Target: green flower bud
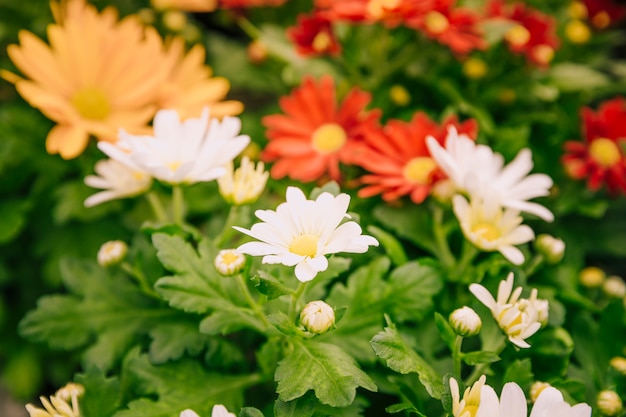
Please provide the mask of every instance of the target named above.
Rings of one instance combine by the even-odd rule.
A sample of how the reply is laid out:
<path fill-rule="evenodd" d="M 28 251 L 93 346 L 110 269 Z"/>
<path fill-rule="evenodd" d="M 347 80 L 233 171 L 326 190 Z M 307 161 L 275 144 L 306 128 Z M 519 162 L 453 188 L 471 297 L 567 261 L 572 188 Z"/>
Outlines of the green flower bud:
<path fill-rule="evenodd" d="M 561 261 L 564 255 L 565 247 L 563 240 L 559 239 L 547 234 L 540 234 L 537 238 L 535 242 L 535 246 L 536 250 L 544 256 L 547 263 L 551 264 L 555 264 Z"/>

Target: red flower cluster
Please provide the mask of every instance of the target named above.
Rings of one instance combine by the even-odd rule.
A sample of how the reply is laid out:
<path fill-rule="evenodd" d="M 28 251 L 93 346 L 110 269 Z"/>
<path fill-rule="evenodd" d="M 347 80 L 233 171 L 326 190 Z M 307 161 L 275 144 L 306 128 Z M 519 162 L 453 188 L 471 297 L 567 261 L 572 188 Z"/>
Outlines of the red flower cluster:
<path fill-rule="evenodd" d="M 555 32 L 555 23 L 553 18 L 520 2 L 506 6 L 502 0 L 493 0 L 489 3 L 487 13 L 488 17 L 508 20 L 514 24 L 505 35 L 505 39 L 511 51 L 525 55 L 528 60 L 539 66 L 546 66 L 550 63 L 559 44 L 559 40 Z"/>
<path fill-rule="evenodd" d="M 561 158 L 566 171 L 573 179 L 587 179 L 588 188 L 596 192 L 603 184 L 607 187 L 610 193 L 615 194 L 619 192 L 626 193 L 626 161 L 625 157 L 626 143 L 626 101 L 622 96 L 602 103 L 596 113 L 590 108 L 583 108 L 581 114 L 583 125 L 584 142 L 570 141 L 565 143 L 566 154 Z"/>
<path fill-rule="evenodd" d="M 336 55 L 340 53 L 341 48 L 336 38 L 330 21 L 322 13 L 316 13 L 312 15 L 299 15 L 297 26 L 287 29 L 287 35 L 296 46 L 298 53 L 305 56 L 310 56 L 326 54 L 331 55 Z"/>
<path fill-rule="evenodd" d="M 622 2 L 614 0 L 584 0 L 583 2 L 586 9 L 588 19 L 595 28 L 599 29 L 603 29 L 622 20 L 626 17 L 626 5 Z"/>

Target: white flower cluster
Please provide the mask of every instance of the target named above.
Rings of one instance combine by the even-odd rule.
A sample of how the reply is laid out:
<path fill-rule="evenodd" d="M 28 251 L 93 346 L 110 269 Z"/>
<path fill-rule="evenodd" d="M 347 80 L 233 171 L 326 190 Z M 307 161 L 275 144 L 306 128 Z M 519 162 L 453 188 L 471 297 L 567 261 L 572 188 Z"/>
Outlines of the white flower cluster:
<path fill-rule="evenodd" d="M 493 151 L 490 147 L 477 143 L 451 126 L 449 129 L 444 149 L 434 137 L 427 137 L 427 145 L 431 154 L 441 169 L 448 177 L 456 193 L 452 198 L 453 209 L 465 237 L 477 247 L 485 251 L 498 251 L 512 263 L 518 265 L 524 263 L 524 254 L 515 246 L 531 241 L 534 237 L 534 233 L 530 227 L 522 224 L 521 212 L 533 214 L 547 221 L 552 221 L 554 216 L 545 206 L 527 200 L 548 195 L 553 182 L 551 178 L 544 174 L 529 174 L 533 167 L 532 156 L 530 149 L 524 149 L 505 167 L 503 155 Z"/>

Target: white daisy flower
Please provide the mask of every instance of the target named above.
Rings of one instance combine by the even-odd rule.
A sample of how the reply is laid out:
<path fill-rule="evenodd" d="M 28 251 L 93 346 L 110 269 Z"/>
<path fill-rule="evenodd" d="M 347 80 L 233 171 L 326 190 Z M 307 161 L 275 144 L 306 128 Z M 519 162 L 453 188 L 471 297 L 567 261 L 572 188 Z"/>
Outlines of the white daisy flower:
<path fill-rule="evenodd" d="M 526 148 L 521 150 L 513 160 L 505 167 L 503 156 L 485 145 L 476 143 L 466 135 L 458 133 L 454 126 L 449 126 L 444 149 L 434 137 L 427 137 L 427 147 L 439 166 L 448 176 L 459 191 L 467 193 L 472 197 L 488 192 L 495 194 L 500 205 L 516 210 L 533 214 L 547 221 L 553 221 L 554 217 L 552 213 L 542 205 L 527 201 L 534 198 L 548 195 L 553 182 L 549 176 L 544 174 L 529 174 L 533 167 L 532 152 Z"/>
<path fill-rule="evenodd" d="M 161 181 L 173 184 L 204 182 L 214 180 L 222 176 L 226 171 L 225 167 L 249 144 L 250 138 L 246 135 L 240 135 L 241 123 L 240 119 L 235 117 L 224 117 L 221 121 L 214 118 L 209 120 L 209 110 L 205 108 L 200 118 L 190 118 L 181 122 L 176 110 L 161 110 L 156 113 L 154 120 L 154 136 L 134 136 L 120 129 L 119 141 L 114 144 L 102 141 L 98 143 L 99 149 L 112 158 L 130 167 L 139 167 Z"/>
<path fill-rule="evenodd" d="M 87 207 L 92 207 L 107 201 L 117 199 L 135 196 L 146 191 L 151 187 L 152 181 L 152 177 L 141 169 L 133 168 L 127 166 L 113 159 L 105 159 L 96 162 L 94 169 L 97 175 L 90 175 L 84 178 L 85 184 L 91 187 L 105 190 L 92 195 L 85 200 L 84 205 Z"/>
<path fill-rule="evenodd" d="M 460 397 L 459 386 L 455 378 L 450 378 L 449 383 L 452 400 L 452 413 L 453 417 L 475 417 L 477 409 L 481 402 L 481 395 L 482 389 L 485 384 L 486 378 L 483 374 L 471 387 L 467 387 L 463 394 L 463 398 Z"/>
<path fill-rule="evenodd" d="M 514 246 L 531 241 L 534 237 L 534 233 L 529 226 L 521 224 L 523 220 L 518 211 L 511 209 L 504 209 L 492 198 L 487 197 L 483 198 L 475 197 L 469 202 L 462 196 L 458 194 L 452 198 L 454 212 L 460 224 L 464 236 L 474 245 L 484 251 L 498 251 L 513 264 L 519 265 L 524 262 L 524 254 Z"/>
<path fill-rule="evenodd" d="M 230 413 L 225 406 L 224 406 L 220 404 L 217 404 L 213 406 L 211 417 L 236 417 L 235 413 Z"/>
<path fill-rule="evenodd" d="M 577 417 L 590 417 L 592 409 L 587 403 L 579 403 L 573 406 L 564 401 L 563 396 L 559 390 L 553 387 L 547 387 L 541 391 L 534 405 L 530 414 L 530 417 L 550 417 L 554 416 Z"/>
<path fill-rule="evenodd" d="M 484 286 L 475 283 L 470 285 L 469 289 L 479 301 L 489 308 L 493 316 L 510 341 L 517 346 L 523 348 L 527 348 L 531 346 L 524 340 L 531 336 L 539 330 L 542 326 L 534 302 L 519 298 L 522 291 L 522 287 L 518 287 L 513 292 L 513 272 L 508 275 L 506 280 L 502 280 L 499 284 L 497 296 L 497 301 Z M 547 321 L 547 309 L 545 312 Z"/>
<path fill-rule="evenodd" d="M 269 176 L 269 172 L 265 171 L 263 162 L 259 162 L 256 166 L 246 155 L 242 159 L 240 167 L 234 170 L 231 162 L 224 175 L 217 179 L 220 193 L 224 198 L 228 202 L 235 205 L 241 205 L 251 203 L 257 200 L 265 188 Z"/>
<path fill-rule="evenodd" d="M 344 193 L 334 196 L 327 192 L 321 193 L 316 200 L 307 200 L 302 191 L 295 187 L 287 187 L 286 202 L 279 205 L 276 210 L 256 210 L 255 215 L 264 222 L 256 224 L 249 230 L 238 227 L 233 228 L 261 241 L 245 243 L 237 249 L 241 253 L 257 256 L 263 256 L 262 262 L 269 264 L 280 263 L 289 266 L 295 266 L 295 274 L 297 279 L 302 282 L 310 281 L 320 272 L 327 269 L 328 261 L 325 255 L 342 252 L 365 253 L 370 245 L 378 246 L 378 242 L 375 238 L 362 234 L 362 229 L 356 222 L 350 221 L 340 224 L 347 216 L 347 210 L 351 197 Z"/>

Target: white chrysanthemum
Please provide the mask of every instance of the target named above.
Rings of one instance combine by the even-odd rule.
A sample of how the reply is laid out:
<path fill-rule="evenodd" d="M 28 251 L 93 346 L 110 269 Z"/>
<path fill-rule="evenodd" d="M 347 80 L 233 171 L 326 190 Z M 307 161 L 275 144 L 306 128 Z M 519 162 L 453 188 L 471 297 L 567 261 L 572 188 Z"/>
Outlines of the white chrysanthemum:
<path fill-rule="evenodd" d="M 469 204 L 464 197 L 458 194 L 453 197 L 453 210 L 459 222 L 464 235 L 475 246 L 485 251 L 498 251 L 512 263 L 518 265 L 524 263 L 524 255 L 515 245 L 526 243 L 534 238 L 534 233 L 529 226 L 521 224 L 523 220 L 518 211 L 510 209 L 503 209 L 494 199 L 484 198 L 473 198 Z"/>
<path fill-rule="evenodd" d="M 493 388 L 487 385 L 482 388 L 481 395 L 481 401 L 476 413 L 476 417 L 526 417 L 527 409 L 527 404 L 524 392 L 515 382 L 508 382 L 504 386 L 499 400 Z M 565 402 L 560 391 L 553 387 L 547 387 L 541 391 L 530 413 L 530 417 L 550 417 L 554 416 L 565 417 L 590 417 L 591 413 L 591 407 L 585 403 L 580 403 L 572 406 Z"/>
<path fill-rule="evenodd" d="M 468 193 L 472 197 L 481 196 L 484 192 L 493 193 L 497 196 L 498 204 L 518 211 L 531 213 L 547 221 L 551 221 L 555 218 L 552 213 L 542 205 L 527 201 L 534 198 L 548 195 L 553 182 L 549 176 L 544 174 L 529 174 L 533 167 L 532 152 L 526 148 L 521 150 L 513 160 L 505 167 L 503 155 L 494 152 L 489 146 L 476 143 L 464 134 L 459 134 L 454 126 L 449 126 L 444 149 L 434 137 L 427 137 L 427 145 L 431 155 L 460 191 Z"/>
<path fill-rule="evenodd" d="M 475 417 L 477 408 L 478 408 L 481 402 L 481 395 L 482 389 L 485 384 L 486 378 L 483 374 L 471 387 L 467 387 L 463 394 L 463 398 L 460 398 L 459 386 L 457 382 L 454 378 L 450 378 L 449 383 L 452 400 L 452 413 L 453 417 Z"/>
<path fill-rule="evenodd" d="M 521 287 L 516 288 L 513 292 L 513 273 L 509 273 L 507 279 L 500 281 L 496 301 L 486 288 L 479 284 L 471 284 L 469 288 L 479 301 L 489 308 L 493 316 L 496 320 L 499 326 L 505 333 L 510 341 L 519 347 L 526 348 L 531 347 L 525 340 L 541 328 L 541 324 L 534 303 L 519 299 L 522 291 Z"/>
<path fill-rule="evenodd" d="M 209 110 L 205 108 L 200 118 L 190 118 L 181 122 L 175 110 L 159 110 L 154 119 L 154 136 L 134 136 L 121 129 L 118 142 L 114 144 L 102 141 L 97 144 L 99 148 L 110 157 L 130 167 L 139 167 L 158 179 L 171 184 L 204 182 L 214 180 L 222 176 L 226 171 L 225 167 L 249 144 L 250 138 L 246 135 L 240 135 L 241 125 L 240 119 L 235 117 L 224 117 L 222 121 L 209 117 Z"/>
<path fill-rule="evenodd" d="M 231 162 L 224 175 L 217 179 L 220 193 L 226 201 L 232 204 L 239 205 L 247 204 L 256 201 L 264 190 L 269 176 L 269 172 L 265 171 L 263 162 L 259 162 L 256 166 L 247 156 L 243 156 L 239 169 L 234 170 Z"/>
<path fill-rule="evenodd" d="M 90 175 L 84 178 L 85 184 L 91 187 L 105 190 L 92 195 L 85 200 L 84 205 L 88 208 L 110 200 L 134 196 L 142 193 L 148 190 L 152 183 L 152 177 L 148 174 L 140 169 L 133 168 L 123 164 L 113 159 L 107 159 L 96 162 L 94 169 L 97 175 Z"/>
<path fill-rule="evenodd" d="M 255 215 L 264 222 L 253 225 L 250 231 L 237 226 L 235 229 L 261 241 L 245 243 L 236 250 L 255 256 L 263 256 L 262 262 L 270 264 L 282 264 L 295 267 L 296 278 L 302 282 L 310 281 L 320 272 L 327 269 L 328 261 L 325 255 L 342 252 L 365 253 L 370 245 L 378 246 L 378 242 L 375 238 L 362 234 L 362 229 L 356 222 L 350 221 L 340 224 L 347 216 L 347 210 L 351 197 L 344 193 L 334 196 L 327 192 L 321 193 L 316 200 L 307 200 L 302 191 L 295 187 L 287 187 L 286 202 L 279 205 L 276 210 L 256 210 Z"/>
<path fill-rule="evenodd" d="M 218 404 L 217 404 L 213 406 L 211 417 L 236 417 L 235 413 L 230 413 L 225 406 Z"/>

